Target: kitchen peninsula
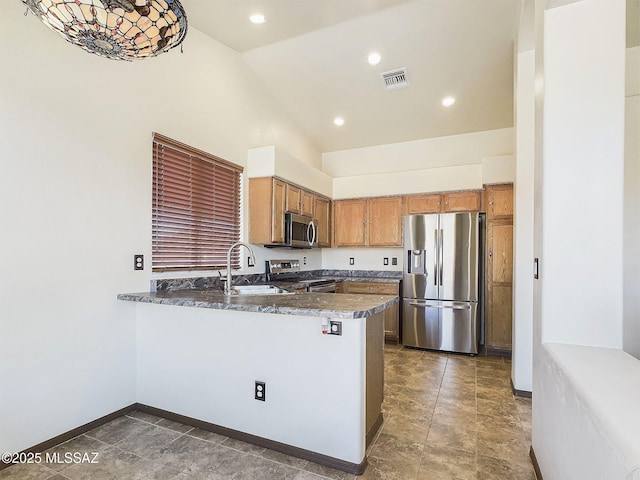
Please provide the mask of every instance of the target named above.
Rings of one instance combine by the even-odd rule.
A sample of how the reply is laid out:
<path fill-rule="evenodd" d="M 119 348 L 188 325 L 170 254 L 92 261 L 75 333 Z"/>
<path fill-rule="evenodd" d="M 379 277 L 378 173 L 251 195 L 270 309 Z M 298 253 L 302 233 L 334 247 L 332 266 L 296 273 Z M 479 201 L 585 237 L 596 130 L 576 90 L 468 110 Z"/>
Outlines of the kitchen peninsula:
<path fill-rule="evenodd" d="M 188 289 L 117 295 L 118 299 L 133 302 L 136 310 L 137 364 L 137 402 L 160 414 L 169 414 L 185 422 L 352 473 L 362 473 L 366 465 L 366 448 L 382 423 L 384 311 L 399 301 L 395 296 L 310 293 L 226 296 L 216 289 Z M 341 335 L 322 334 L 329 320 L 340 321 Z M 257 399 L 257 381 L 264 384 L 262 399 Z"/>

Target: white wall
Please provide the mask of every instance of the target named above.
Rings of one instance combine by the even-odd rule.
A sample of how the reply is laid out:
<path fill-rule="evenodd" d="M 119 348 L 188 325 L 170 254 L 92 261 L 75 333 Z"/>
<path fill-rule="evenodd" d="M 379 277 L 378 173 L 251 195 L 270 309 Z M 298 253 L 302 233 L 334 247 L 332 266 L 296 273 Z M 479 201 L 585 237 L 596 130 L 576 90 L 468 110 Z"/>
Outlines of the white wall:
<path fill-rule="evenodd" d="M 419 193 L 461 190 L 473 190 L 482 188 L 482 164 L 455 166 L 407 171 L 402 169 L 402 161 L 393 158 L 390 162 L 401 167 L 397 172 L 334 178 L 334 199 L 338 199 Z"/>
<path fill-rule="evenodd" d="M 513 127 L 495 130 L 433 138 L 354 149 L 322 153 L 322 168 L 324 172 L 336 178 L 369 174 L 378 174 L 391 172 L 476 164 L 481 162 L 482 157 L 496 156 L 513 154 Z"/>
<path fill-rule="evenodd" d="M 625 132 L 624 209 L 624 220 L 625 224 L 624 241 L 624 350 L 640 359 L 640 206 L 640 53 L 640 47 L 627 49 L 626 65 L 627 69 L 625 114 Z"/>
<path fill-rule="evenodd" d="M 584 0 L 544 11 L 546 0 L 536 0 L 536 52 L 535 165 L 535 225 L 534 256 L 540 258 L 540 279 L 534 283 L 534 331 L 533 414 L 532 445 L 545 480 L 585 478 L 582 472 L 591 472 L 598 478 L 619 478 L 619 470 L 613 468 L 602 473 L 599 452 L 565 447 L 570 443 L 555 430 L 563 409 L 574 404 L 575 396 L 569 389 L 553 387 L 553 373 L 544 345 L 550 342 L 621 349 L 622 345 L 623 262 L 624 122 L 625 36 L 625 0 Z M 584 409 L 574 413 L 582 417 L 571 425 L 589 425 L 589 412 Z M 585 433 L 595 438 L 602 434 L 597 427 Z M 576 433 L 573 429 L 567 436 L 570 440 Z"/>
<path fill-rule="evenodd" d="M 622 285 L 624 130 L 624 88 L 625 70 L 624 27 L 624 1 L 584 0 L 569 5 L 548 10 L 545 16 L 543 186 L 542 197 L 542 235 L 543 249 L 541 261 L 543 341 L 621 348 L 622 344 Z M 602 32 L 594 38 L 593 31 Z"/>
<path fill-rule="evenodd" d="M 514 204 L 515 209 L 514 220 L 514 247 L 513 334 L 512 379 L 515 390 L 532 391 L 533 299 L 533 249 L 534 227 L 534 122 L 535 106 L 534 102 L 535 60 L 535 50 L 517 53 L 516 62 L 516 174 Z"/>
<path fill-rule="evenodd" d="M 508 167 L 514 163 L 514 128 L 496 130 L 355 149 L 323 153 L 323 171 L 334 177 L 333 196 L 336 199 L 457 190 L 481 189 L 484 183 L 513 182 L 513 176 L 507 174 L 514 169 Z"/>
<path fill-rule="evenodd" d="M 248 153 L 247 168 L 246 173 L 249 178 L 257 177 L 276 176 L 315 192 L 326 196 L 330 198 L 333 196 L 333 180 L 330 176 L 311 165 L 296 158 L 287 152 L 275 146 L 267 146 L 251 149 Z"/>
<path fill-rule="evenodd" d="M 516 178 L 516 155 L 502 155 L 498 156 L 486 157 L 482 159 L 482 181 L 484 185 L 508 183 L 513 183 Z"/>
<path fill-rule="evenodd" d="M 276 144 L 302 160 L 319 164 L 319 153 L 310 145 L 236 52 L 216 43 L 191 26 L 181 55 L 179 48 L 157 58 L 134 63 L 122 63 L 99 58 L 65 42 L 31 15 L 24 17 L 24 6 L 19 2 L 3 2 L 0 26 L 2 73 L 0 80 L 0 143 L 3 151 L 0 181 L 2 275 L 0 281 L 0 374 L 4 381 L 0 393 L 0 451 L 19 451 L 135 402 L 135 318 L 132 309 L 115 300 L 118 292 L 148 290 L 150 281 L 151 133 L 155 131 L 244 165 L 248 148 Z M 132 256 L 145 253 L 146 271 L 133 272 Z"/>
<path fill-rule="evenodd" d="M 381 248 L 347 248 L 342 247 L 338 248 L 322 249 L 322 264 L 324 269 L 361 270 L 398 271 L 402 271 L 403 267 L 403 249 L 395 247 Z M 397 265 L 392 265 L 393 258 L 397 258 Z M 384 266 L 384 258 L 388 258 L 388 265 Z M 350 258 L 354 258 L 354 265 L 350 265 Z"/>

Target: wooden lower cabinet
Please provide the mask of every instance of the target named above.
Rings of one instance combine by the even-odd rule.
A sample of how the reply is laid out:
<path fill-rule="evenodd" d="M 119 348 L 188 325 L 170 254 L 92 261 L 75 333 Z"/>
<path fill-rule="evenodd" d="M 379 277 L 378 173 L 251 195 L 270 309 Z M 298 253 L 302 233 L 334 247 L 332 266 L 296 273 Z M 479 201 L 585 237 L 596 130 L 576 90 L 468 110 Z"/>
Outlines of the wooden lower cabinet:
<path fill-rule="evenodd" d="M 340 293 L 362 294 L 385 295 L 392 295 L 399 296 L 399 283 L 395 282 L 378 282 L 356 281 L 343 281 L 340 289 Z M 385 342 L 395 344 L 399 343 L 399 303 L 396 303 L 384 311 L 384 320 Z M 335 290 L 338 292 L 338 288 Z"/>
<path fill-rule="evenodd" d="M 513 220 L 496 220 L 487 222 L 486 277 L 485 337 L 485 347 L 489 353 L 511 352 L 512 347 L 512 297 L 513 275 Z"/>

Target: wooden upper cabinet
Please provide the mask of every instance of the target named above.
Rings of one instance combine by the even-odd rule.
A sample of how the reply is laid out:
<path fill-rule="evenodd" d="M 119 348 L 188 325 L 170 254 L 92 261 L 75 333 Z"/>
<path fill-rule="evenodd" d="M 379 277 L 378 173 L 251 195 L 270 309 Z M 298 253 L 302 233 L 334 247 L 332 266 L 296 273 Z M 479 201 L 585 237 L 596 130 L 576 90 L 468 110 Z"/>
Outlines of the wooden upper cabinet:
<path fill-rule="evenodd" d="M 367 213 L 367 199 L 354 199 L 352 200 L 340 200 L 334 202 L 334 242 L 335 246 L 364 246 L 366 239 Z"/>
<path fill-rule="evenodd" d="M 405 207 L 404 211 L 406 214 L 440 213 L 441 209 L 442 196 L 438 194 L 427 194 L 423 195 L 412 195 L 405 197 Z"/>
<path fill-rule="evenodd" d="M 400 246 L 402 242 L 401 222 L 402 218 L 402 197 L 377 197 L 379 198 L 339 200 L 333 203 L 334 215 L 333 229 L 334 233 L 334 246 Z"/>
<path fill-rule="evenodd" d="M 401 221 L 402 213 L 402 197 L 382 197 L 368 199 L 369 204 L 368 213 L 368 246 L 402 246 L 402 240 Z"/>
<path fill-rule="evenodd" d="M 286 211 L 295 213 L 300 214 L 301 210 L 300 208 L 301 204 L 301 189 L 298 187 L 290 184 L 286 184 Z"/>
<path fill-rule="evenodd" d="M 475 211 L 479 211 L 481 204 L 481 193 L 478 191 L 463 191 L 461 192 L 455 192 L 443 194 L 442 211 L 445 212 L 456 212 Z"/>
<path fill-rule="evenodd" d="M 318 196 L 314 196 L 315 203 L 314 209 L 315 211 L 315 217 L 317 221 L 318 243 L 318 247 L 329 247 L 331 243 L 331 216 L 330 211 L 331 203 L 329 199 Z"/>
<path fill-rule="evenodd" d="M 285 225 L 284 220 L 285 212 L 290 212 L 318 219 L 318 247 L 331 247 L 331 200 L 274 177 L 249 178 L 249 243 L 268 245 L 282 244 L 285 242 Z"/>
<path fill-rule="evenodd" d="M 490 185 L 486 187 L 485 194 L 485 204 L 487 212 L 487 217 L 490 219 L 509 219 L 513 217 L 514 210 L 513 197 L 513 184 L 501 184 L 499 185 Z"/>
<path fill-rule="evenodd" d="M 286 183 L 278 179 L 269 177 L 251 178 L 249 182 L 249 242 L 256 244 L 280 244 L 285 242 L 284 217 L 286 197 Z"/>
<path fill-rule="evenodd" d="M 481 211 L 481 191 L 461 191 L 441 194 L 427 194 L 409 195 L 404 198 L 404 214 L 422 214 L 446 212 Z"/>
<path fill-rule="evenodd" d="M 286 211 L 310 217 L 314 217 L 314 201 L 315 195 L 312 193 L 292 184 L 286 183 Z"/>
<path fill-rule="evenodd" d="M 305 216 L 314 217 L 315 210 L 314 206 L 315 195 L 312 193 L 305 190 L 301 190 L 300 197 L 301 204 L 300 207 L 300 213 Z"/>

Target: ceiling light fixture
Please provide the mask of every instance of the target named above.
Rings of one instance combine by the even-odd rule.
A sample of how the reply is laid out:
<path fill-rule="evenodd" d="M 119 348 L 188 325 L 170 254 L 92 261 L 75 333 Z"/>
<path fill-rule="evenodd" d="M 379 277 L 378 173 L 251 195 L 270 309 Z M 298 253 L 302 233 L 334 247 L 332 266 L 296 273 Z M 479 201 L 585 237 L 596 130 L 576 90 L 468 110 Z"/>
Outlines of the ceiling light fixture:
<path fill-rule="evenodd" d="M 336 126 L 343 126 L 345 122 L 344 118 L 340 117 L 336 117 L 333 122 Z"/>
<path fill-rule="evenodd" d="M 444 98 L 443 99 L 441 103 L 443 105 L 441 106 L 448 107 L 452 106 L 455 102 L 456 101 L 454 97 L 450 96 L 448 96 Z"/>
<path fill-rule="evenodd" d="M 257 24 L 261 24 L 265 23 L 266 20 L 264 15 L 262 14 L 257 13 L 252 15 L 249 18 L 252 23 Z"/>
<path fill-rule="evenodd" d="M 185 11 L 178 0 L 22 0 L 26 7 L 48 27 L 70 42 L 91 53 L 107 58 L 128 61 L 156 56 L 177 46 L 184 40 L 187 30 L 187 21 Z"/>
<path fill-rule="evenodd" d="M 373 52 L 368 55 L 368 56 L 367 60 L 370 65 L 374 66 L 380 63 L 381 59 L 381 55 L 377 52 Z"/>

